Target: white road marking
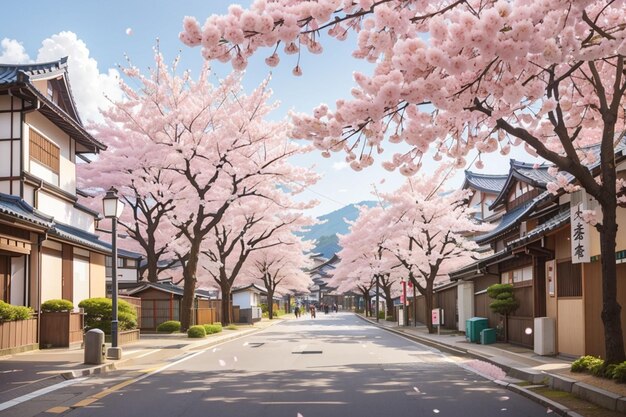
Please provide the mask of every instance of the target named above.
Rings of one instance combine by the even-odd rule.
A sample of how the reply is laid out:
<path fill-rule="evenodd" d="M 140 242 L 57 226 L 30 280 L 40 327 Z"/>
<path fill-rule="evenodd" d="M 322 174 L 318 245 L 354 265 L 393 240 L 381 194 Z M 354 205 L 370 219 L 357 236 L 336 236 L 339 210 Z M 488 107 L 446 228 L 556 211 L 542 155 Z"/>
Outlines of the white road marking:
<path fill-rule="evenodd" d="M 28 401 L 35 398 L 49 393 L 65 387 L 69 386 L 88 378 L 78 378 L 76 379 L 68 380 L 33 392 L 2 403 L 0 403 L 0 411 L 2 411 L 24 402 Z"/>

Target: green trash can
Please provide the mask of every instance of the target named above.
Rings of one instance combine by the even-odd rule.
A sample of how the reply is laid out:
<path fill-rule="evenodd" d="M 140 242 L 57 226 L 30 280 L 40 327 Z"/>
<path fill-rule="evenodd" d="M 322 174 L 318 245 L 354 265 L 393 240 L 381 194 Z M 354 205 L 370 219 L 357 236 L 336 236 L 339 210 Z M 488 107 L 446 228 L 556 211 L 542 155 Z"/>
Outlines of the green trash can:
<path fill-rule="evenodd" d="M 483 329 L 480 333 L 480 344 L 486 345 L 487 344 L 492 344 L 496 342 L 496 329 L 492 328 L 486 328 L 488 329 Z"/>
<path fill-rule="evenodd" d="M 466 338 L 469 342 L 474 343 L 480 343 L 480 332 L 488 327 L 488 318 L 474 317 L 466 320 Z"/>

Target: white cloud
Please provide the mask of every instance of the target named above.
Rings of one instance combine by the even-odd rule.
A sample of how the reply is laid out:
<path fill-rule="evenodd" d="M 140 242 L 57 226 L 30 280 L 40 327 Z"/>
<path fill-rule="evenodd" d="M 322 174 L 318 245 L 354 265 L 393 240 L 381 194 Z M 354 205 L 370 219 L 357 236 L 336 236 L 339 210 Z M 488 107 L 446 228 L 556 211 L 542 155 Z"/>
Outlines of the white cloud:
<path fill-rule="evenodd" d="M 90 52 L 85 43 L 76 36 L 75 32 L 63 31 L 44 40 L 37 56 L 37 62 L 45 62 L 55 60 L 68 55 L 68 68 L 70 83 L 77 107 L 83 122 L 91 121 L 99 121 L 103 120 L 98 108 L 106 108 L 110 106 L 110 102 L 106 97 L 116 101 L 122 98 L 122 93 L 118 85 L 119 72 L 115 69 L 109 69 L 104 73 L 100 73 L 97 61 L 90 56 Z"/>
<path fill-rule="evenodd" d="M 341 161 L 333 163 L 333 169 L 337 171 L 338 171 L 342 170 L 348 167 L 350 165 L 346 162 L 344 161 Z"/>
<path fill-rule="evenodd" d="M 110 103 L 107 97 L 114 101 L 120 100 L 124 97 L 118 85 L 119 71 L 111 68 L 101 74 L 96 60 L 90 56 L 90 52 L 85 43 L 77 37 L 75 33 L 68 31 L 63 31 L 44 40 L 35 60 L 31 59 L 22 44 L 17 40 L 5 38 L 0 41 L 0 63 L 15 64 L 20 64 L 36 62 L 49 62 L 68 56 L 68 69 L 71 88 L 78 110 L 83 122 L 93 121 L 100 122 L 102 118 L 99 109 L 109 108 Z"/>
<path fill-rule="evenodd" d="M 4 38 L 0 43 L 0 63 L 7 64 L 22 64 L 32 62 L 24 47 L 21 43 L 14 39 Z"/>

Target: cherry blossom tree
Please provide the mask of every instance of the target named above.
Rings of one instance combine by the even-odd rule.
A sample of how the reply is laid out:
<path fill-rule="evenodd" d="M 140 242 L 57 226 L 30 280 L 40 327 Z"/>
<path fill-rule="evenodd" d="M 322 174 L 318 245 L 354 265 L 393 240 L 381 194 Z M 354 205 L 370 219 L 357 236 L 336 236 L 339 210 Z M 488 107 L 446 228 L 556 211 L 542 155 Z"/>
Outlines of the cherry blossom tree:
<path fill-rule="evenodd" d="M 167 249 L 182 266 L 184 289 L 181 318 L 182 329 L 186 329 L 191 323 L 194 294 L 198 280 L 197 274 L 204 241 L 211 238 L 222 220 L 229 217 L 229 209 L 236 201 L 257 198 L 266 198 L 263 191 L 285 186 L 295 193 L 315 181 L 316 177 L 306 169 L 291 166 L 286 159 L 307 149 L 288 140 L 289 126 L 286 122 L 269 122 L 264 119 L 275 106 L 269 103 L 271 92 L 267 87 L 268 79 L 248 95 L 242 90 L 240 74 L 231 74 L 214 85 L 210 81 L 210 68 L 205 66 L 195 81 L 187 70 L 177 75 L 178 60 L 169 68 L 161 55 L 156 53 L 154 68 L 145 75 L 132 65 L 123 70 L 129 81 L 120 83 L 126 97 L 106 113 L 107 123 L 100 128 L 100 133 L 109 139 L 110 152 L 115 153 L 108 161 L 107 175 L 112 180 L 117 173 L 122 174 L 116 182 L 130 202 L 141 200 L 148 209 L 158 207 L 164 214 L 154 229 L 145 228 L 142 233 L 166 230 Z M 132 181 L 141 192 L 133 194 Z M 149 174 L 142 176 L 147 169 Z"/>
<path fill-rule="evenodd" d="M 398 282 L 397 270 L 398 262 L 388 251 L 384 250 L 385 244 L 391 237 L 391 230 L 388 226 L 384 208 L 379 206 L 372 207 L 360 206 L 357 220 L 350 223 L 350 233 L 339 237 L 339 244 L 342 248 L 338 255 L 341 260 L 334 274 L 336 276 L 335 281 L 340 284 L 347 279 L 356 280 L 356 285 L 360 285 L 363 278 L 367 285 L 370 279 L 382 289 L 386 304 L 386 315 L 393 315 L 393 285 Z M 362 271 L 359 275 L 355 275 L 355 270 Z"/>
<path fill-rule="evenodd" d="M 310 242 L 306 242 L 294 234 L 295 230 L 291 231 L 285 228 L 279 240 L 280 244 L 273 247 L 256 251 L 252 256 L 249 269 L 246 273 L 258 281 L 260 280 L 267 292 L 269 318 L 273 320 L 274 312 L 272 299 L 278 290 L 282 294 L 302 293 L 307 291 L 312 283 L 310 275 L 304 270 L 312 266 L 312 262 L 307 253 L 314 247 Z"/>
<path fill-rule="evenodd" d="M 478 246 L 475 242 L 468 240 L 465 236 L 475 232 L 486 231 L 490 226 L 480 225 L 473 221 L 473 210 L 468 207 L 469 190 L 459 190 L 447 192 L 440 188 L 442 171 L 441 169 L 432 177 L 418 177 L 408 180 L 402 187 L 392 194 L 384 194 L 383 198 L 387 204 L 386 216 L 389 230 L 393 238 L 384 243 L 384 249 L 392 254 L 402 266 L 411 282 L 425 298 L 425 313 L 428 318 L 433 307 L 434 284 L 446 280 L 448 272 L 472 261 L 472 257 Z M 426 324 L 431 333 L 435 330 L 428 320 Z"/>
<path fill-rule="evenodd" d="M 118 223 L 122 230 L 132 241 L 123 241 L 124 249 L 138 251 L 144 254 L 146 261 L 140 268 L 140 275 L 150 282 L 157 282 L 160 273 L 164 271 L 170 272 L 175 260 L 174 254 L 169 250 L 169 244 L 175 232 L 166 216 L 175 209 L 176 195 L 173 184 L 166 181 L 166 173 L 151 165 L 151 161 L 144 159 L 140 164 L 128 160 L 137 156 L 137 150 L 143 149 L 143 143 L 132 142 L 133 135 L 128 135 L 127 140 L 118 142 L 111 140 L 110 132 L 101 126 L 95 126 L 94 130 L 99 138 L 109 145 L 109 151 L 104 153 L 96 160 L 88 164 L 77 164 L 79 185 L 85 194 L 80 201 L 95 210 L 100 210 L 102 206 L 101 197 L 110 186 L 116 187 L 125 207 Z M 100 226 L 106 228 L 106 220 Z"/>
<path fill-rule="evenodd" d="M 357 33 L 357 44 L 352 56 L 374 63 L 373 74 L 354 73 L 353 99 L 337 101 L 334 111 L 322 103 L 311 115 L 294 115 L 294 137 L 308 139 L 328 157 L 330 151 L 343 151 L 354 169 L 359 170 L 373 164 L 372 148 L 381 151 L 383 141 L 408 143 L 410 150 L 396 153 L 384 166 L 410 176 L 419 170 L 424 155 L 432 149 L 436 160 L 448 155 L 461 168 L 472 150 L 478 153 L 477 167 L 482 168 L 481 154 L 491 152 L 508 153 L 511 145 L 523 145 L 527 151 L 553 163 L 560 171 L 569 175 L 599 203 L 601 214 L 596 226 L 601 240 L 603 307 L 601 315 L 605 330 L 606 364 L 617 363 L 626 360 L 617 290 L 615 253 L 617 228 L 616 206 L 625 200 L 623 182 L 617 180 L 614 147 L 624 137 L 626 80 L 623 63 L 626 55 L 626 2 L 613 0 L 509 0 L 446 0 L 435 2 L 416 0 L 321 0 L 316 2 L 255 0 L 248 10 L 233 5 L 226 16 L 211 15 L 202 27 L 194 17 L 185 18 L 180 38 L 188 46 L 202 46 L 203 58 L 230 61 L 235 68 L 243 69 L 252 53 L 272 48 L 265 62 L 270 66 L 278 65 L 281 53 L 293 56 L 294 76 L 303 73 L 299 58 L 305 49 L 314 54 L 322 53 L 326 36 L 345 41 L 350 31 Z M 601 162 L 595 171 L 587 168 L 596 158 Z M 562 186 L 568 182 L 561 173 L 555 185 Z M 599 156 L 586 146 L 599 144 Z"/>
<path fill-rule="evenodd" d="M 307 204 L 299 204 L 291 202 L 285 192 L 269 182 L 265 189 L 257 188 L 258 194 L 264 196 L 239 201 L 231 206 L 228 216 L 223 218 L 212 230 L 212 237 L 202 245 L 202 253 L 205 257 L 202 266 L 220 287 L 222 298 L 222 323 L 227 324 L 232 321 L 230 295 L 236 280 L 247 279 L 248 282 L 257 280 L 250 274 L 244 274 L 245 267 L 250 265 L 250 255 L 257 251 L 271 250 L 280 251 L 293 242 L 293 237 L 288 234 L 311 223 L 302 213 L 296 210 L 304 208 Z M 273 295 L 275 287 L 268 291 L 268 298 Z M 265 277 L 273 282 L 276 276 Z M 271 272 L 276 272 L 272 267 Z"/>

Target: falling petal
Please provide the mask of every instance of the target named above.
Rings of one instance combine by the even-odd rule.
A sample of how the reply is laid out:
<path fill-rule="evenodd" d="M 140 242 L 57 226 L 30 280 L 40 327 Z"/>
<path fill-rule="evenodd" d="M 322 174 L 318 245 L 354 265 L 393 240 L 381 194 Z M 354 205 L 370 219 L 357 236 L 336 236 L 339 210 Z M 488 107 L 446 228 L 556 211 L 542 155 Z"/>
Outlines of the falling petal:
<path fill-rule="evenodd" d="M 413 387 L 414 391 L 418 393 L 420 393 L 420 391 L 417 387 Z"/>
<path fill-rule="evenodd" d="M 434 409 L 433 411 L 436 415 L 437 414 L 440 412 L 438 409 Z"/>
<path fill-rule="evenodd" d="M 237 363 L 238 359 L 235 355 L 234 360 L 235 363 L 236 361 Z"/>
<path fill-rule="evenodd" d="M 248 344 L 250 343 L 247 342 L 243 343 L 243 346 L 248 346 Z"/>
<path fill-rule="evenodd" d="M 218 351 L 218 348 L 213 348 L 212 352 L 214 353 Z"/>
<path fill-rule="evenodd" d="M 500 399 L 498 400 L 502 401 L 506 401 L 510 399 L 508 396 L 502 396 L 498 398 Z"/>
<path fill-rule="evenodd" d="M 507 411 L 507 408 L 501 408 L 501 411 Z"/>
<path fill-rule="evenodd" d="M 226 365 L 225 361 L 220 359 L 219 361 L 219 365 L 222 366 L 222 367 Z"/>
<path fill-rule="evenodd" d="M 304 416 L 300 413 L 297 413 L 297 417 L 302 417 Z"/>
<path fill-rule="evenodd" d="M 127 36 L 128 34 L 129 36 L 133 34 L 133 29 L 131 28 L 127 28 L 125 32 Z"/>
<path fill-rule="evenodd" d="M 553 410 L 549 408 L 548 407 L 547 412 L 548 414 L 553 412 Z"/>

